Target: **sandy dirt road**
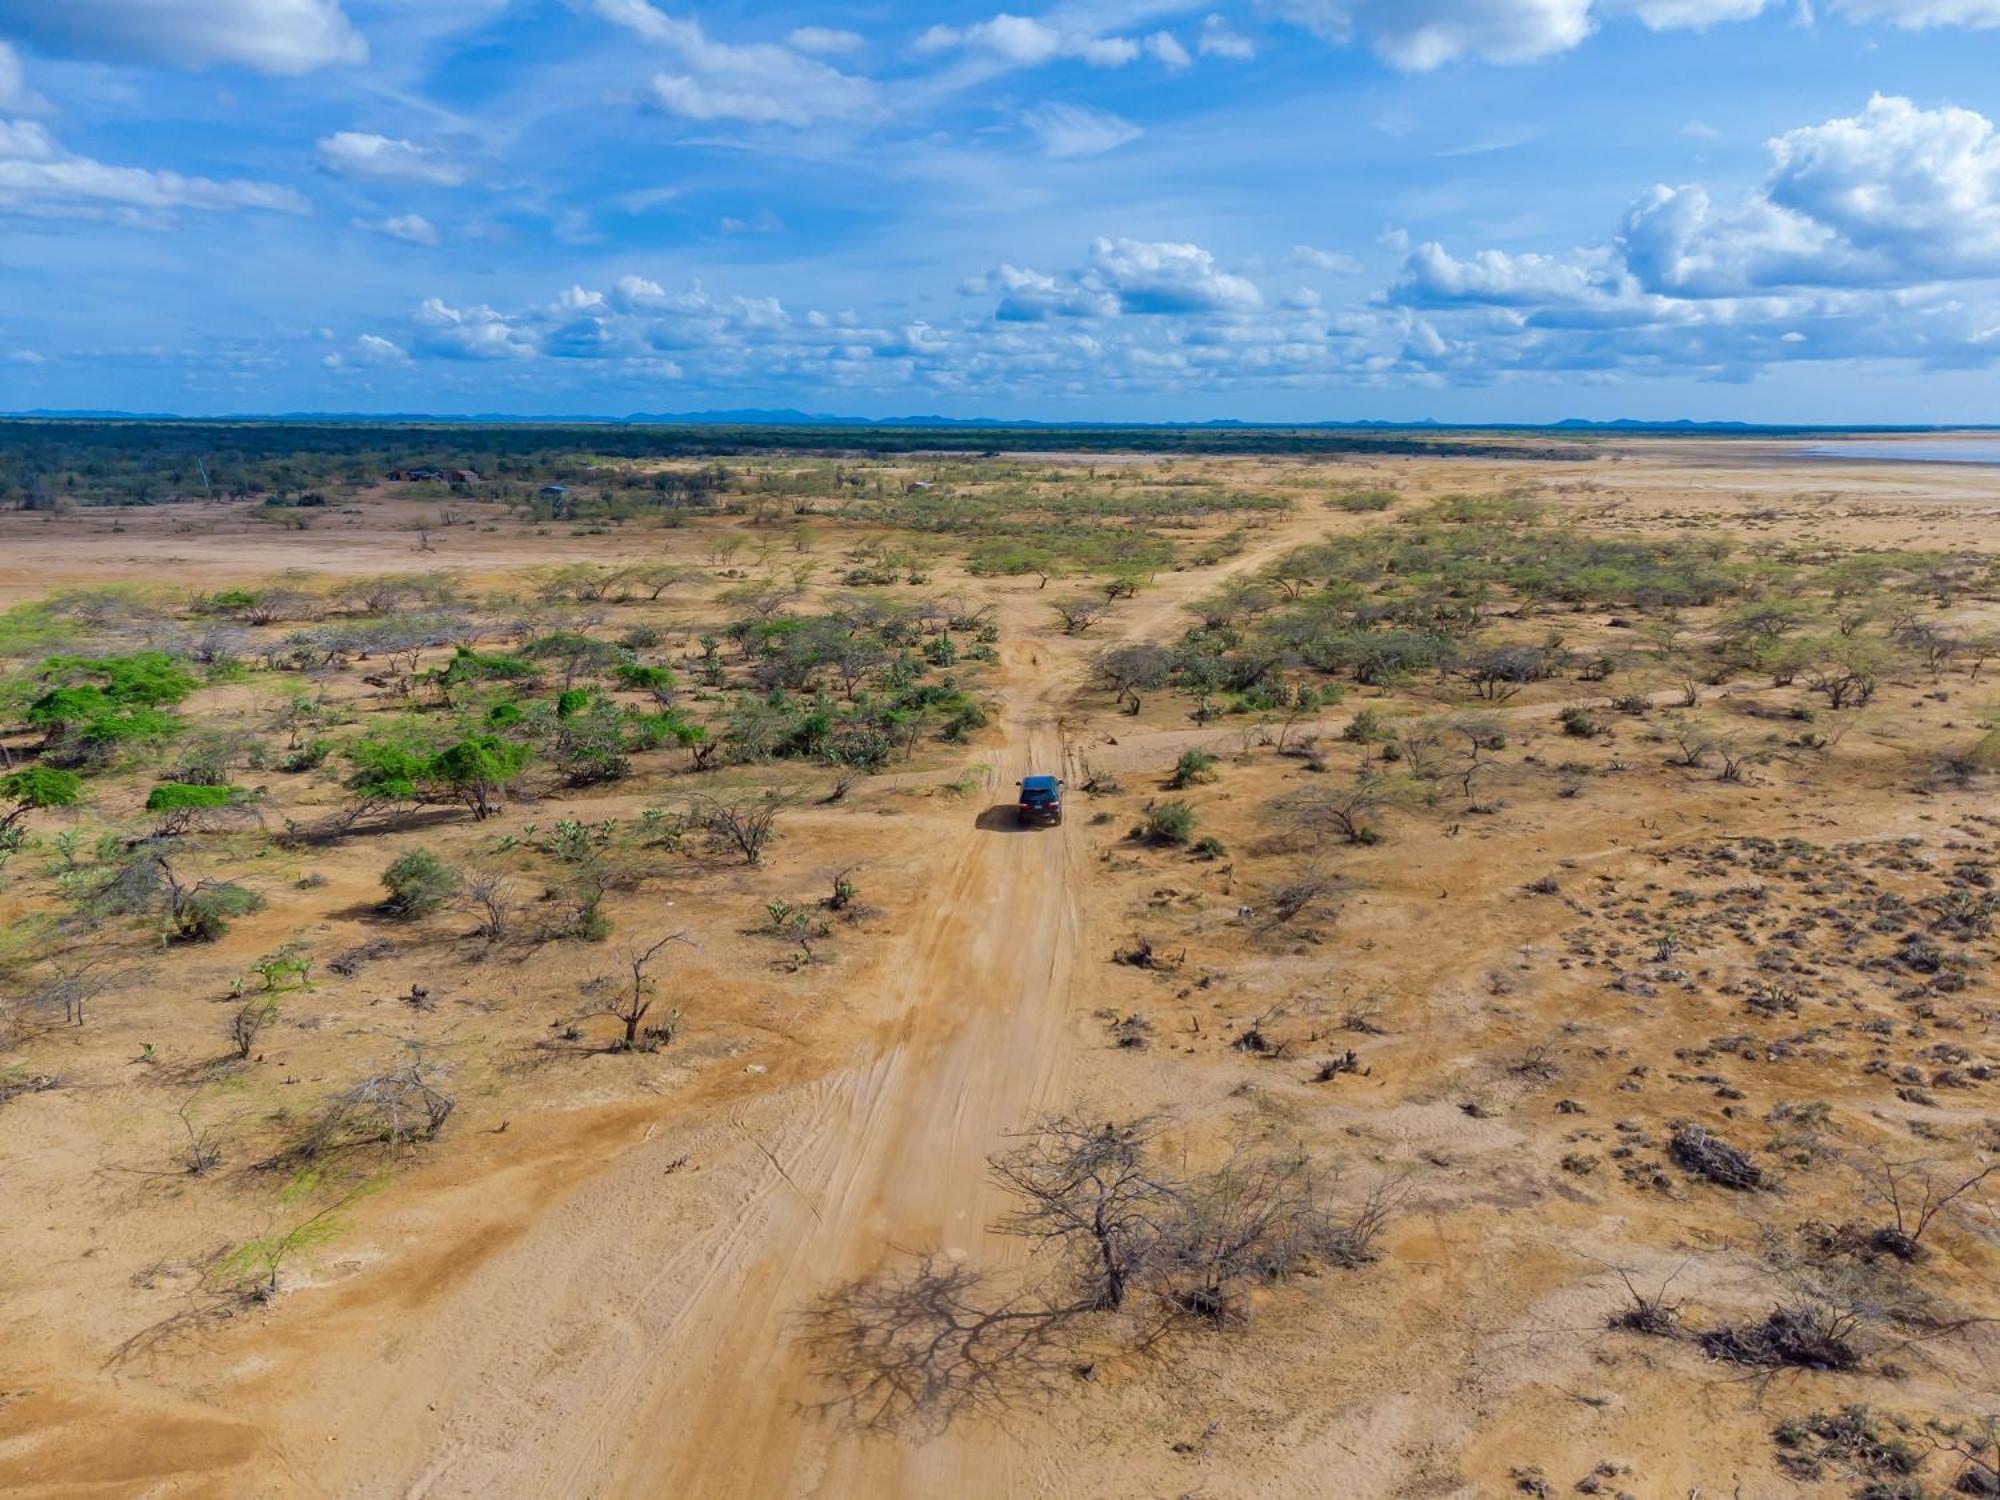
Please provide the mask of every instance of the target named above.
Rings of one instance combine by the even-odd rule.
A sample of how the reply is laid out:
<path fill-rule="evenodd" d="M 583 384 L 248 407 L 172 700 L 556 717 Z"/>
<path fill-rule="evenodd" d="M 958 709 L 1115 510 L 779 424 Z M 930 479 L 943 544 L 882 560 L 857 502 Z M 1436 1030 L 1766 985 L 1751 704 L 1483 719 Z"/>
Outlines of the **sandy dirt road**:
<path fill-rule="evenodd" d="M 272 1372 L 293 1412 L 282 1447 L 298 1494 L 421 1499 L 568 1497 L 1010 1494 L 1010 1446 L 988 1435 L 963 1431 L 921 1446 L 862 1435 L 810 1410 L 821 1393 L 795 1337 L 801 1313 L 824 1289 L 918 1250 L 998 1262 L 1015 1249 L 987 1233 L 995 1211 L 984 1161 L 1063 1091 L 1073 967 L 1082 941 L 1073 826 L 1022 832 L 1010 818 L 1016 778 L 1066 762 L 1052 696 L 1068 675 L 1040 676 L 1041 647 L 1027 642 L 1010 651 L 1004 749 L 986 757 L 983 790 L 925 823 L 925 845 L 910 856 L 937 874 L 860 1007 L 865 1025 L 850 1058 L 822 1074 L 778 1087 L 703 1127 L 646 1138 L 542 1211 L 379 1346 L 384 1364 L 310 1414 L 302 1395 L 325 1403 L 331 1373 Z M 690 1148 L 717 1161 L 697 1210 L 663 1211 L 663 1173 Z"/>
<path fill-rule="evenodd" d="M 748 1164 L 692 1236 L 687 1215 L 653 1213 L 664 1159 L 686 1146 L 680 1136 L 630 1150 L 454 1287 L 444 1313 L 425 1310 L 425 1346 L 399 1353 L 400 1377 L 343 1422 L 343 1498 L 570 1497 L 995 1496 L 1061 1492 L 1054 1454 L 1028 1452 L 1016 1437 L 967 1422 L 926 1443 L 862 1433 L 812 1409 L 825 1394 L 797 1338 L 801 1313 L 827 1288 L 919 1253 L 937 1252 L 992 1268 L 1020 1255 L 1019 1245 L 989 1231 L 1000 1209 L 985 1161 L 1040 1112 L 1061 1105 L 1077 1007 L 1072 978 L 1085 951 L 1079 827 L 1020 831 L 1010 817 L 1016 779 L 1029 772 L 1077 769 L 1059 719 L 1102 640 L 1049 639 L 1043 598 L 1029 592 L 1008 601 L 999 750 L 986 752 L 983 791 L 925 825 L 925 844 L 910 855 L 937 874 L 860 1005 L 865 1033 L 843 1066 L 772 1094 L 718 1128 L 718 1141 Z M 1255 565 L 1292 538 L 1289 527 L 1214 571 L 1164 578 L 1117 622 L 1121 637 L 1149 639 L 1191 593 Z"/>

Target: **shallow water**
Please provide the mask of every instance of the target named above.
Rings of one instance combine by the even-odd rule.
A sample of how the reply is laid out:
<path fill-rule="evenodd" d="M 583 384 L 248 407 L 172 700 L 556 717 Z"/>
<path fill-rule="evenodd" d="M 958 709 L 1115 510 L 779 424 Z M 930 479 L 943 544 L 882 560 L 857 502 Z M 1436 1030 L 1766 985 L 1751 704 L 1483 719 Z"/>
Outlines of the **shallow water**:
<path fill-rule="evenodd" d="M 1871 461 L 1892 461 L 2000 465 L 2000 436 L 1889 441 L 1849 441 L 1815 446 L 1802 450 L 1806 456 Z"/>

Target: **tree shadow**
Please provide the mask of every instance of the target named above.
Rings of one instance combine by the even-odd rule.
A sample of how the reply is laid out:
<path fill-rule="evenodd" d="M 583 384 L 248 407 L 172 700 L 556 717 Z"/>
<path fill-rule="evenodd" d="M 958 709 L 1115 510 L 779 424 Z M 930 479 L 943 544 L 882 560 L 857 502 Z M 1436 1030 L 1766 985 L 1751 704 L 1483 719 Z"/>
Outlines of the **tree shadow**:
<path fill-rule="evenodd" d="M 1054 1393 L 1077 1375 L 1080 1363 L 1079 1308 L 1054 1308 L 1029 1294 L 1003 1295 L 978 1270 L 944 1257 L 928 1253 L 910 1266 L 886 1269 L 829 1291 L 804 1313 L 801 1341 L 828 1395 L 808 1408 L 858 1431 L 935 1436 L 960 1418 L 995 1415 Z"/>

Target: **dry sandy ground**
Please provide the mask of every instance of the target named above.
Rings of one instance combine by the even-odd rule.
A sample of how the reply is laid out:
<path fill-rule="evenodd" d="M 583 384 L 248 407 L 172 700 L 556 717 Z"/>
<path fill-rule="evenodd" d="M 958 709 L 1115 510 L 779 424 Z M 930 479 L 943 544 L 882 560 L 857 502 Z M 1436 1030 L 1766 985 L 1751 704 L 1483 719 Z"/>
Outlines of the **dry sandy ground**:
<path fill-rule="evenodd" d="M 1263 941 L 1237 915 L 1268 891 L 1255 810 L 1302 772 L 1242 728 L 1191 729 L 1163 699 L 1134 722 L 1082 691 L 1087 655 L 1108 640 L 1171 637 L 1187 600 L 1297 542 L 1357 521 L 1308 507 L 1220 567 L 1164 577 L 1086 643 L 1055 635 L 1033 585 L 992 585 L 1004 629 L 994 729 L 972 755 L 985 789 L 960 801 L 899 777 L 796 820 L 760 882 L 732 873 L 672 899 L 705 914 L 859 861 L 879 912 L 823 971 L 786 979 L 722 925 L 685 972 L 690 1040 L 656 1057 L 473 1072 L 451 1134 L 351 1211 L 349 1230 L 268 1306 L 120 1359 L 119 1345 L 180 1306 L 187 1276 L 160 1258 L 200 1250 L 214 1209 L 102 1122 L 160 1120 L 169 1097 L 101 1055 L 66 1061 L 84 1087 L 14 1100 L 0 1122 L 0 1494 L 27 1497 L 325 1497 L 330 1500 L 855 1496 L 1477 1497 L 1570 1488 L 1604 1463 L 1596 1492 L 1651 1497 L 1847 1495 L 1849 1477 L 1792 1478 L 1773 1466 L 1770 1428 L 1781 1416 L 1856 1400 L 1922 1415 L 1976 1411 L 1994 1366 L 1976 1336 L 1911 1349 L 1887 1372 L 1746 1379 L 1688 1345 L 1605 1332 L 1624 1295 L 1614 1265 L 1718 1318 L 1767 1306 L 1759 1247 L 1845 1190 L 1825 1166 L 1756 1201 L 1681 1180 L 1665 1191 L 1558 1165 L 1697 1113 L 1762 1144 L 1774 1103 L 1821 1098 L 1856 1139 L 1917 1119 L 1957 1140 L 1993 1113 L 1981 1092 L 1913 1106 L 1829 1047 L 1751 1061 L 1676 1060 L 1739 1024 L 1710 998 L 1685 1007 L 1651 983 L 1616 989 L 1576 929 L 1618 934 L 1615 908 L 1694 881 L 1686 849 L 1751 836 L 1876 852 L 1916 838 L 1934 861 L 1994 853 L 1991 799 L 1976 792 L 1910 797 L 1904 754 L 1958 710 L 1897 690 L 1894 721 L 1857 733 L 1836 770 L 1777 768 L 1739 788 L 1646 770 L 1560 800 L 1528 764 L 1501 772 L 1495 816 L 1398 821 L 1387 845 L 1352 855 L 1342 916 L 1310 939 Z M 1304 1140 L 1357 1184 L 1408 1174 L 1414 1195 L 1374 1266 L 1272 1291 L 1247 1330 L 1188 1338 L 1148 1358 L 1107 1358 L 1054 1395 L 929 1432 L 868 1433 L 814 1407 L 826 1394 L 797 1337 L 799 1315 L 828 1285 L 926 1250 L 996 1268 L 1019 1261 L 983 1162 L 1042 1110 L 1167 1111 L 1193 1152 L 1232 1138 Z M 1747 538 L 1991 547 L 2000 481 L 1980 470 L 1807 465 L 1733 444 L 1634 444 L 1591 466 L 1385 461 L 1320 471 L 1422 494 L 1536 484 L 1591 525 L 1710 528 Z M 453 532 L 440 559 L 373 520 L 293 536 L 213 511 L 105 521 L 0 519 L 0 599 L 87 579 L 222 581 L 444 565 L 483 576 L 548 558 L 551 543 Z M 435 958 L 471 1004 L 438 1027 L 467 1058 L 521 1047 L 562 1010 L 553 960 L 481 973 Z M 1236 857 L 1205 865 L 1136 850 L 1121 835 L 1165 766 L 1190 743 L 1226 752 L 1220 780 L 1194 797 Z M 97 1026 L 180 1050 L 174 1019 L 298 923 L 296 910 L 136 1007 L 138 1031 L 106 1004 Z M 1083 778 L 1085 763 L 1124 775 L 1125 793 L 1076 801 L 1063 828 L 1022 834 L 988 813 L 1031 766 Z M 1941 1237 L 1940 1293 L 1989 1311 L 1997 1224 L 1983 1207 Z M 319 1001 L 352 1036 L 393 1037 L 405 1022 L 380 1008 L 413 972 L 404 957 Z M 383 851 L 318 861 L 327 945 L 355 930 Z M 1151 977 L 1107 962 L 1136 929 L 1191 952 L 1181 973 Z M 1556 696 L 1508 707 L 1534 753 L 1553 761 Z M 1316 1086 L 1308 1061 L 1357 1044 L 1369 1072 Z M 1149 1051 L 1112 1046 L 1104 1019 L 1138 1013 L 1155 1026 Z M 1227 1045 L 1257 1016 L 1287 1045 L 1275 1061 Z M 1692 964 L 1751 964 L 1723 933 Z M 577 556 L 616 556 L 617 537 L 559 543 Z M 1561 899 L 1526 898 L 1524 884 L 1560 871 Z M 1340 1016 L 1363 1006 L 1376 1028 L 1344 1035 Z M 621 911 L 621 931 L 665 914 Z"/>

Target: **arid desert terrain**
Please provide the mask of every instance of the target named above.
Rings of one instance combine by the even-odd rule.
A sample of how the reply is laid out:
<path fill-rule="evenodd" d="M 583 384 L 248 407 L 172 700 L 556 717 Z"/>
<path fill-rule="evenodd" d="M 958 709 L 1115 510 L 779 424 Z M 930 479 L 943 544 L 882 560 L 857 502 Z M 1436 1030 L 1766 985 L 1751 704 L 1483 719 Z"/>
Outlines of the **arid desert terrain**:
<path fill-rule="evenodd" d="M 603 459 L 553 497 L 483 481 L 341 482 L 313 492 L 0 512 L 0 1496 L 354 1500 L 717 1497 L 1794 1497 L 2000 1495 L 2000 940 L 2000 468 L 1816 460 L 1778 443 L 1659 439 L 1460 455 L 803 454 Z M 1060 826 L 1020 828 L 1014 787 L 1037 771 L 1066 779 Z"/>

